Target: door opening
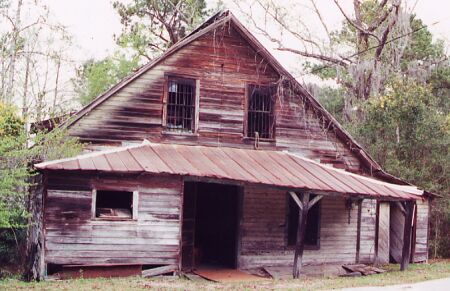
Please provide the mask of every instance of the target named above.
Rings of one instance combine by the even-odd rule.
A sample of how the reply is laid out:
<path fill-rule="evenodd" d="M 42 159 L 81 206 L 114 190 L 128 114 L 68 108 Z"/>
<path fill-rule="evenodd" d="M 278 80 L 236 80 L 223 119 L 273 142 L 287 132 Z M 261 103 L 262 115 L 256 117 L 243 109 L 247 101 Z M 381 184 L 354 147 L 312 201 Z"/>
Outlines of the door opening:
<path fill-rule="evenodd" d="M 239 186 L 212 183 L 185 182 L 184 192 L 183 223 L 183 238 L 182 263 L 184 268 L 188 268 L 197 267 L 201 265 L 211 265 L 231 268 L 235 268 L 237 264 L 237 246 L 239 206 Z"/>

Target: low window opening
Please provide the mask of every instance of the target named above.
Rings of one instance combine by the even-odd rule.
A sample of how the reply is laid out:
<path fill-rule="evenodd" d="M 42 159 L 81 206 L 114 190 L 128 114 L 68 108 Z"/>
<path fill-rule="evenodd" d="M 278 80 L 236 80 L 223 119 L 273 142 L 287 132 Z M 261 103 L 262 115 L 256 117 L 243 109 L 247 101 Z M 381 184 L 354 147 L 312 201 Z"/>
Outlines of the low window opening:
<path fill-rule="evenodd" d="M 194 132 L 195 126 L 195 96 L 196 92 L 195 85 L 195 80 L 190 79 L 172 78 L 168 78 L 168 86 L 166 124 L 166 129 L 169 131 L 190 132 Z"/>
<path fill-rule="evenodd" d="M 318 248 L 320 244 L 319 242 L 320 240 L 320 208 L 321 200 L 308 210 L 306 230 L 304 240 L 305 246 Z M 287 246 L 295 246 L 297 242 L 297 235 L 299 212 L 299 208 L 293 198 L 288 194 L 288 201 L 287 230 Z M 317 195 L 312 194 L 314 195 L 310 195 L 310 201 Z"/>
<path fill-rule="evenodd" d="M 95 217 L 99 218 L 116 219 L 133 219 L 133 192 L 119 191 L 109 191 L 97 190 L 96 195 L 95 213 Z"/>
<path fill-rule="evenodd" d="M 274 113 L 273 88 L 266 86 L 258 86 L 253 85 L 249 86 L 247 116 L 247 137 L 267 139 L 274 139 Z"/>

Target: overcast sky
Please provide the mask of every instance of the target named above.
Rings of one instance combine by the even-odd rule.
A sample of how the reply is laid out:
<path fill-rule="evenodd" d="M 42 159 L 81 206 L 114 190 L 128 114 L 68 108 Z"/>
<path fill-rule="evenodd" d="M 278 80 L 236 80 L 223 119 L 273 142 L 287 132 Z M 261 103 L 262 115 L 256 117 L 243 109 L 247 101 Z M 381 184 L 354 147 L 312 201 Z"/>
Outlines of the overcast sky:
<path fill-rule="evenodd" d="M 69 1 L 55 0 L 44 0 L 50 8 L 54 17 L 62 24 L 65 25 L 74 37 L 74 41 L 77 46 L 78 57 L 80 60 L 91 58 L 101 58 L 107 55 L 114 50 L 115 43 L 112 35 L 120 33 L 121 27 L 120 20 L 112 5 L 112 0 L 73 0 Z M 417 2 L 414 10 L 419 17 L 427 24 L 436 37 L 444 39 L 450 44 L 450 0 L 407 0 L 407 4 L 411 7 Z M 335 5 L 332 0 L 317 0 L 320 9 L 329 23 L 333 25 L 338 25 L 341 20 L 341 15 L 336 9 Z M 292 3 L 303 1 L 295 1 L 285 0 L 286 4 L 295 9 L 301 9 L 301 7 Z M 239 13 L 229 0 L 224 2 L 233 12 L 239 16 Z M 352 1 L 353 0 L 339 0 L 349 9 Z M 206 0 L 210 6 L 214 6 L 214 0 Z M 438 20 L 439 24 L 431 25 Z M 246 20 L 239 17 L 244 22 Z M 286 56 L 281 56 L 281 58 L 286 58 Z"/>

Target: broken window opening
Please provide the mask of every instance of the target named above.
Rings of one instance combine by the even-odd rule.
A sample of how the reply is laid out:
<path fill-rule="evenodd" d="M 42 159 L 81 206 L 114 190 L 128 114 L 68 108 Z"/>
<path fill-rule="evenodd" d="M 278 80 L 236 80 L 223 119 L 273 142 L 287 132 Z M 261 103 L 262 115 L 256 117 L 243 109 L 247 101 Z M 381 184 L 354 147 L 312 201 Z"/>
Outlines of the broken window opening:
<path fill-rule="evenodd" d="M 261 87 L 261 86 L 250 85 L 248 90 L 249 94 L 248 98 L 247 119 L 247 137 L 255 138 L 258 137 L 262 139 L 274 139 L 274 116 L 273 112 L 274 110 L 273 91 L 271 87 L 265 86 Z"/>
<path fill-rule="evenodd" d="M 195 80 L 169 77 L 168 82 L 168 86 L 166 124 L 166 128 L 168 131 L 183 132 L 194 132 L 195 126 L 195 91 Z"/>
<path fill-rule="evenodd" d="M 133 192 L 119 191 L 111 191 L 97 190 L 95 196 L 95 217 L 99 218 L 110 219 L 133 219 Z"/>
<path fill-rule="evenodd" d="M 305 247 L 308 247 L 310 249 L 318 249 L 320 246 L 320 210 L 321 200 L 311 207 L 308 211 L 307 218 L 307 222 L 305 234 L 304 239 Z M 297 204 L 292 197 L 288 193 L 288 202 L 287 225 L 287 246 L 295 246 L 297 242 L 297 232 L 299 220 L 299 208 Z M 312 200 L 316 195 L 311 193 L 310 200 Z"/>

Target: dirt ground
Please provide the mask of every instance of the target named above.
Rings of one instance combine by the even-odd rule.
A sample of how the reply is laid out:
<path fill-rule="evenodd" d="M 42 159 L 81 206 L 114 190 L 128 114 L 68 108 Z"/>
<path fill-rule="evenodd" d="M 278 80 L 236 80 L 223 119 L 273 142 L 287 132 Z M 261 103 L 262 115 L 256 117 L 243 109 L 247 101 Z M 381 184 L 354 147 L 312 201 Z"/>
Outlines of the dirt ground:
<path fill-rule="evenodd" d="M 434 261 L 429 264 L 414 264 L 410 265 L 408 270 L 400 273 L 398 265 L 388 265 L 383 267 L 389 271 L 382 274 L 360 277 L 347 278 L 332 276 L 310 277 L 303 277 L 298 280 L 276 280 L 270 279 L 253 282 L 226 283 L 204 282 L 195 282 L 187 279 L 170 276 L 159 277 L 151 279 L 137 277 L 106 279 L 83 279 L 37 282 L 23 282 L 16 278 L 5 279 L 0 281 L 0 290 L 142 290 L 146 289 L 159 290 L 321 290 L 368 286 L 383 286 L 397 284 L 403 284 L 450 277 L 450 260 L 442 260 L 438 261 Z"/>

